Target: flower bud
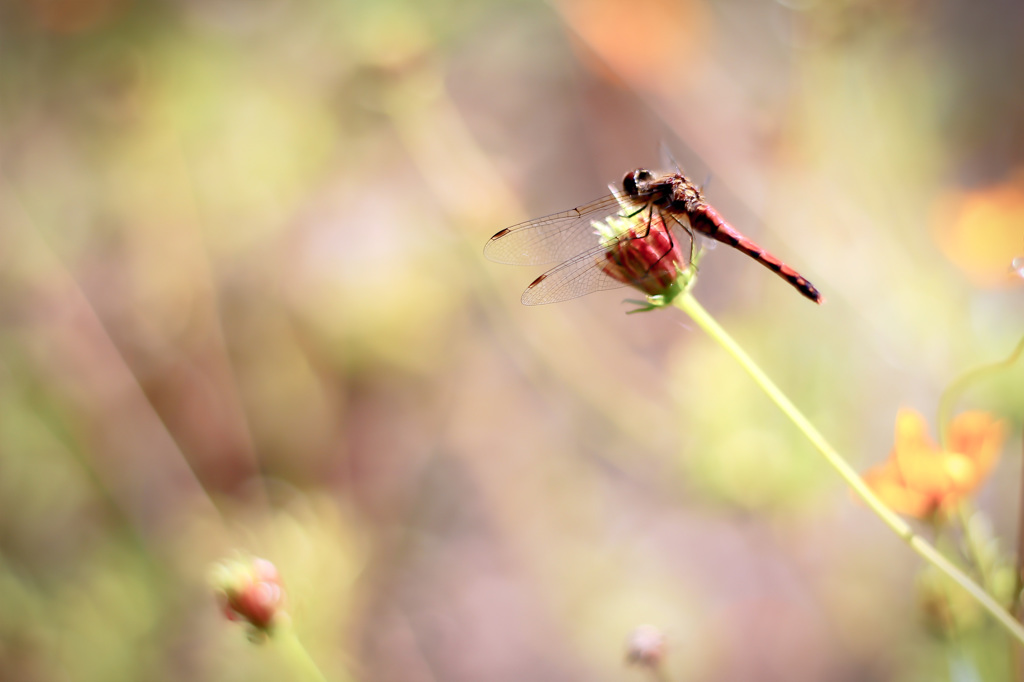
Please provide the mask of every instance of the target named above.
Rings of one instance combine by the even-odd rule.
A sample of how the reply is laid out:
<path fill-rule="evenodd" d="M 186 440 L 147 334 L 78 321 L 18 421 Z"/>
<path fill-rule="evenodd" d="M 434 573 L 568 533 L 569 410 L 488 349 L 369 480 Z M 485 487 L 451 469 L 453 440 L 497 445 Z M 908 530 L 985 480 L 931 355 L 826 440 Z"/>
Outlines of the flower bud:
<path fill-rule="evenodd" d="M 627 641 L 627 650 L 626 657 L 627 663 L 654 669 L 660 667 L 665 654 L 665 637 L 659 629 L 651 625 L 640 625 L 633 630 Z"/>
<path fill-rule="evenodd" d="M 246 622 L 256 631 L 266 633 L 270 630 L 281 613 L 284 597 L 284 592 L 277 569 L 269 560 L 253 557 L 225 560 L 213 568 L 211 575 L 211 580 L 225 615 L 229 620 Z"/>
<path fill-rule="evenodd" d="M 656 212 L 647 224 L 646 235 L 640 238 L 638 231 L 643 234 L 642 228 L 630 227 L 625 237 L 619 239 L 606 250 L 602 266 L 603 272 L 614 279 L 638 289 L 649 296 L 664 296 L 671 291 L 680 275 L 689 265 L 688 257 L 683 253 L 679 239 L 668 230 L 661 215 Z"/>

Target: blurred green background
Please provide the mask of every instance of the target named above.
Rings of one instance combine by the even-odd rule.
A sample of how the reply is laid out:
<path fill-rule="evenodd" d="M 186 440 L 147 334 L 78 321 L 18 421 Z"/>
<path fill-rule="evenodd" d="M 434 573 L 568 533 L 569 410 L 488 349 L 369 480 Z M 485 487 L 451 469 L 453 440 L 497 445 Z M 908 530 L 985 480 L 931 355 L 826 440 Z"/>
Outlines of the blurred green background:
<path fill-rule="evenodd" d="M 587 202 L 635 166 L 657 167 L 663 141 L 727 219 L 805 274 L 828 298 L 817 308 L 747 257 L 721 247 L 704 258 L 696 294 L 858 469 L 887 457 L 897 408 L 905 404 L 933 416 L 942 390 L 966 369 L 1006 357 L 1024 330 L 1024 281 L 1011 275 L 1010 261 L 1024 254 L 1024 7 L 1020 2 L 826 0 L 556 0 L 386 0 L 4 0 L 0 5 L 0 680 L 303 680 L 274 645 L 254 646 L 220 614 L 206 581 L 210 564 L 240 549 L 271 560 L 280 568 L 297 634 L 330 680 L 643 680 L 623 665 L 625 637 L 640 622 L 658 625 L 668 640 L 669 680 L 867 680 L 1006 679 L 1011 658 L 1004 636 L 983 622 L 956 645 L 928 633 L 915 591 L 916 558 L 861 505 L 739 368 L 676 310 L 625 317 L 625 289 L 536 309 L 519 306 L 520 291 L 542 270 L 489 264 L 480 254 L 485 239 L 504 226 Z M 998 470 L 978 500 L 1007 551 L 1016 547 L 1024 367 L 975 384 L 962 403 L 1005 418 L 1011 435 Z"/>

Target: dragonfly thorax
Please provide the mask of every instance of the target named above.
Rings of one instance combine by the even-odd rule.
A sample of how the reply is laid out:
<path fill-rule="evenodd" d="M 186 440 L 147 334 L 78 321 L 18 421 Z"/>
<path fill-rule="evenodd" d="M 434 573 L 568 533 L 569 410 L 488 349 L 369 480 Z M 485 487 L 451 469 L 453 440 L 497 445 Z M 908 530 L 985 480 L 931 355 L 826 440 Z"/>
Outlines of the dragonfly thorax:
<path fill-rule="evenodd" d="M 647 205 L 651 204 L 663 208 L 668 208 L 677 202 L 682 196 L 678 196 L 681 185 L 690 186 L 684 177 L 677 174 L 657 176 L 646 169 L 637 169 L 625 175 L 622 185 L 624 193 L 634 205 Z M 690 209 L 688 203 L 684 210 Z"/>

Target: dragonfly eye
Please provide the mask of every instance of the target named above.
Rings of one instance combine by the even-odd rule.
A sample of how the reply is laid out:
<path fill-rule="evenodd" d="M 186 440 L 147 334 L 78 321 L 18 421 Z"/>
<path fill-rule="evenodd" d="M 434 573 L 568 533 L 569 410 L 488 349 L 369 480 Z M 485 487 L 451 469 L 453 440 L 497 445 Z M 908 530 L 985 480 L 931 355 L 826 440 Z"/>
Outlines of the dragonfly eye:
<path fill-rule="evenodd" d="M 634 178 L 634 174 L 631 172 L 625 175 L 622 182 L 623 190 L 628 196 L 635 196 L 637 192 L 636 184 Z"/>
<path fill-rule="evenodd" d="M 639 193 L 638 182 L 649 182 L 654 176 L 648 171 L 644 169 L 637 169 L 626 174 L 622 183 L 624 192 L 629 196 L 635 196 Z"/>

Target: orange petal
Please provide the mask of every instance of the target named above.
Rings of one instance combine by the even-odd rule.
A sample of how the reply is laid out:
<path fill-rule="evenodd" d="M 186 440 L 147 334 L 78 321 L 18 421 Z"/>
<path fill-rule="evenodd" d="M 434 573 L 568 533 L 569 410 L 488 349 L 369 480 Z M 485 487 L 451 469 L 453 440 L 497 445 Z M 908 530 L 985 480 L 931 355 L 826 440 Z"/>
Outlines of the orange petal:
<path fill-rule="evenodd" d="M 900 408 L 896 420 L 894 449 L 897 451 L 906 450 L 929 449 L 934 450 L 938 449 L 934 442 L 928 435 L 928 425 L 924 417 L 918 412 L 910 408 Z"/>
<path fill-rule="evenodd" d="M 950 482 L 951 494 L 956 497 L 962 497 L 971 492 L 979 485 L 983 478 L 974 460 L 960 453 L 943 453 L 941 458 L 943 467 L 949 478 Z"/>
<path fill-rule="evenodd" d="M 1013 179 L 990 187 L 962 193 L 946 192 L 936 204 L 933 215 L 933 232 L 939 246 L 946 256 L 980 286 L 994 287 L 1019 287 L 1021 280 L 1012 275 L 1008 263 L 1020 253 L 1021 237 L 1020 227 L 1024 220 L 1024 174 L 1019 171 Z"/>
<path fill-rule="evenodd" d="M 862 478 L 867 481 L 879 481 L 884 480 L 895 485 L 903 486 L 903 480 L 899 468 L 893 460 L 889 459 L 882 463 L 871 468 L 862 474 Z"/>
<path fill-rule="evenodd" d="M 905 486 L 927 495 L 941 496 L 949 492 L 955 485 L 945 464 L 943 453 L 937 450 L 916 450 L 907 452 L 894 453 L 894 458 L 898 465 Z"/>
<path fill-rule="evenodd" d="M 969 411 L 958 415 L 950 422 L 949 433 L 950 448 L 954 451 L 962 454 L 974 461 L 978 473 L 979 481 L 988 475 L 998 460 L 1005 435 L 1004 422 L 995 419 L 988 413 L 981 411 Z"/>
<path fill-rule="evenodd" d="M 866 483 L 879 498 L 888 506 L 896 512 L 918 518 L 926 518 L 932 513 L 937 505 L 936 499 L 915 490 L 906 487 L 901 481 L 898 470 L 891 461 L 867 471 L 863 477 Z"/>
<path fill-rule="evenodd" d="M 898 413 L 896 423 L 895 445 L 891 457 L 899 469 L 900 474 L 906 487 L 930 497 L 940 498 L 952 490 L 953 482 L 944 466 L 943 453 L 927 434 L 927 423 L 920 413 L 904 407 Z"/>

